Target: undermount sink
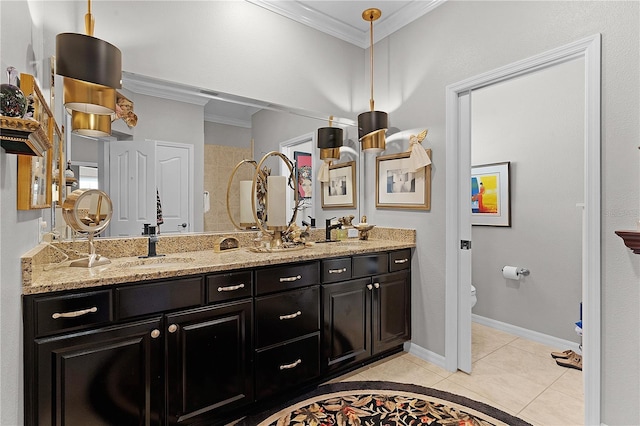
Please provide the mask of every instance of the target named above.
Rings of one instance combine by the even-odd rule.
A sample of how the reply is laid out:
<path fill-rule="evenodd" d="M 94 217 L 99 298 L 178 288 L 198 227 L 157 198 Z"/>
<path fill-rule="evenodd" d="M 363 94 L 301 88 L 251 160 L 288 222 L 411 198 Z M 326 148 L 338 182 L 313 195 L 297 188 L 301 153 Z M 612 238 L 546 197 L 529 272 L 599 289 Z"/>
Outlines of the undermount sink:
<path fill-rule="evenodd" d="M 129 269 L 152 269 L 160 267 L 169 267 L 182 266 L 195 260 L 192 258 L 184 258 L 162 257 L 153 257 L 151 258 L 145 258 L 123 263 L 118 265 L 118 268 Z"/>

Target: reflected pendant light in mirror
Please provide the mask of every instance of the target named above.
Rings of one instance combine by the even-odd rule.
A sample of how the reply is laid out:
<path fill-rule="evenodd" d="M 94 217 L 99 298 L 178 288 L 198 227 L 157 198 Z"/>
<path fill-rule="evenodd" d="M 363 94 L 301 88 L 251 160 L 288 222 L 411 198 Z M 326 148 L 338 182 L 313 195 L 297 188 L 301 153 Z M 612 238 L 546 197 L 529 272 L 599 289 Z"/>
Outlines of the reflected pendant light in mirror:
<path fill-rule="evenodd" d="M 340 149 L 343 145 L 343 129 L 331 127 L 333 120 L 333 116 L 331 116 L 329 122 L 329 127 L 322 127 L 317 130 L 317 146 L 320 150 L 320 159 L 327 161 L 335 161 L 340 159 Z"/>
<path fill-rule="evenodd" d="M 385 133 L 388 127 L 388 116 L 386 112 L 379 111 L 375 111 L 374 105 L 373 86 L 374 55 L 373 51 L 374 47 L 373 38 L 373 22 L 381 17 L 381 10 L 374 8 L 363 11 L 362 16 L 364 20 L 370 22 L 370 111 L 363 113 L 358 116 L 358 126 L 359 138 L 363 152 L 364 151 L 375 153 L 385 150 Z"/>

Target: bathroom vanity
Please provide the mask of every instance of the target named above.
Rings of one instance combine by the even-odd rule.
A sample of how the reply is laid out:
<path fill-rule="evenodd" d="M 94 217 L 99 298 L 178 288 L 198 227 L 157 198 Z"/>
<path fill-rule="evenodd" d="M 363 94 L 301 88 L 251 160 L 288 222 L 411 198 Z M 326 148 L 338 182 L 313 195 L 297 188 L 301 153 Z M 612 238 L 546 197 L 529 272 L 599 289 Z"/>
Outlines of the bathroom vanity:
<path fill-rule="evenodd" d="M 112 259 L 113 264 L 93 270 L 75 268 L 41 271 L 33 264 L 24 288 L 25 425 L 101 424 L 122 425 L 214 424 L 247 414 L 252 408 L 268 406 L 271 401 L 293 396 L 336 375 L 398 351 L 410 337 L 411 254 L 415 239 L 409 241 L 375 240 L 321 244 L 309 249 L 284 253 L 253 253 L 243 248 L 232 253 L 215 253 L 209 250 L 169 254 L 156 264 L 141 262 L 136 257 Z"/>

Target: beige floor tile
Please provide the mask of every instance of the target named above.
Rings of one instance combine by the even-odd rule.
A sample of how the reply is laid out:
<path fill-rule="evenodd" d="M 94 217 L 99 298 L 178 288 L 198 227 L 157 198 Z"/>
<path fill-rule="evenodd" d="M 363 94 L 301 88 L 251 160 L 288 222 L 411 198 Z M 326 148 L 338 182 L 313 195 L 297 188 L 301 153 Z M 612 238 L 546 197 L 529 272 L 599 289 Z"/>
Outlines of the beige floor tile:
<path fill-rule="evenodd" d="M 584 425 L 584 405 L 582 400 L 574 398 L 565 394 L 551 389 L 547 389 L 530 404 L 519 413 L 523 416 L 530 419 L 537 424 L 550 426 L 557 425 Z"/>
<path fill-rule="evenodd" d="M 549 386 L 565 373 L 565 368 L 559 367 L 553 359 L 549 356 L 543 356 L 537 355 L 510 345 L 506 345 L 488 355 L 474 365 L 481 363 L 488 363 L 506 372 L 518 375 L 545 387 Z"/>
<path fill-rule="evenodd" d="M 481 325 L 476 323 L 472 323 L 472 362 L 475 362 L 479 360 L 517 339 L 517 337 L 510 334 Z"/>
<path fill-rule="evenodd" d="M 562 376 L 550 386 L 550 389 L 560 392 L 580 400 L 584 400 L 584 384 L 582 371 L 574 369 L 566 368 L 566 370 Z M 558 367 L 561 368 L 565 367 Z"/>
<path fill-rule="evenodd" d="M 557 348 L 522 338 L 518 338 L 508 344 L 511 346 L 515 347 L 537 355 L 552 358 L 550 354 L 552 352 L 560 352 L 568 348 Z"/>
<path fill-rule="evenodd" d="M 365 380 L 390 381 L 395 382 L 413 384 L 429 387 L 445 378 L 428 369 L 417 365 L 403 357 L 398 357 L 359 373 L 359 376 L 365 377 Z"/>
<path fill-rule="evenodd" d="M 473 370 L 471 375 L 462 372 L 458 372 L 449 377 L 448 379 L 489 399 L 501 405 L 514 412 L 519 412 L 543 391 L 547 387 L 520 375 L 510 372 L 486 362 L 479 361 L 473 365 Z"/>
<path fill-rule="evenodd" d="M 412 362 L 421 367 L 428 369 L 433 372 L 444 378 L 448 377 L 453 373 L 441 367 L 424 360 L 412 354 L 407 353 L 403 355 L 407 360 Z"/>
<path fill-rule="evenodd" d="M 433 388 L 469 398 L 473 400 L 481 402 L 490 405 L 511 415 L 515 415 L 516 413 L 487 398 L 448 379 L 446 379 L 434 384 Z"/>

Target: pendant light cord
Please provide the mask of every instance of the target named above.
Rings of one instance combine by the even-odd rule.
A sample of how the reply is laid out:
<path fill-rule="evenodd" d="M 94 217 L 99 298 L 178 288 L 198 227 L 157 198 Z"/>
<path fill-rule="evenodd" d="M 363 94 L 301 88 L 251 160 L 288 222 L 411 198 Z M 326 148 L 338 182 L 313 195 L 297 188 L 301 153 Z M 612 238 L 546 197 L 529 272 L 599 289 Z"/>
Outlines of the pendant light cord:
<path fill-rule="evenodd" d="M 373 57 L 374 53 L 373 48 L 374 50 L 373 23 L 373 11 L 370 20 L 370 80 L 371 78 L 370 84 L 371 88 L 370 103 L 370 110 L 374 112 L 374 82 L 373 84 L 374 78 L 374 61 Z"/>
<path fill-rule="evenodd" d="M 88 6 L 88 11 L 86 15 L 85 13 L 85 29 L 86 35 L 91 36 L 93 36 L 94 32 L 94 27 L 95 21 L 91 13 L 91 0 L 87 0 Z"/>

